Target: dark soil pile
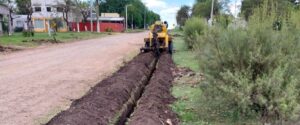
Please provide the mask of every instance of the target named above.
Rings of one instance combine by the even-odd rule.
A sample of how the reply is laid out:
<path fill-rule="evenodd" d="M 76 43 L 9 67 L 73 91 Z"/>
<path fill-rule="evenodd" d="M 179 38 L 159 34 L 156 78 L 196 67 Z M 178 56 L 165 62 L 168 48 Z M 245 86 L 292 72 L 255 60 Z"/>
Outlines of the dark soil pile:
<path fill-rule="evenodd" d="M 47 125 L 105 125 L 121 123 L 126 119 L 126 115 L 129 113 L 135 102 L 139 96 L 142 90 L 146 84 L 154 68 L 155 64 L 155 60 L 154 56 L 150 53 L 145 53 L 147 54 L 142 54 L 136 57 L 130 62 L 110 77 L 104 80 L 91 89 L 86 95 L 72 103 L 69 109 L 60 113 L 47 123 Z"/>
<path fill-rule="evenodd" d="M 148 85 L 147 85 L 143 94 L 139 101 L 135 110 L 128 122 L 129 125 L 175 125 L 179 124 L 179 120 L 176 115 L 169 106 L 169 104 L 174 103 L 175 99 L 171 94 L 172 80 L 173 82 L 172 70 L 171 70 L 174 66 L 171 56 L 168 54 L 163 54 L 160 58 L 157 65 L 157 69 L 155 71 Z"/>
<path fill-rule="evenodd" d="M 53 44 L 62 43 L 62 41 L 56 40 L 56 41 L 52 39 L 34 39 L 30 40 L 32 42 L 34 42 L 40 44 Z M 23 42 L 29 42 L 28 40 L 24 40 Z"/>
<path fill-rule="evenodd" d="M 9 52 L 16 51 L 21 50 L 16 48 L 10 47 L 5 47 L 0 45 L 0 52 Z"/>
<path fill-rule="evenodd" d="M 178 67 L 173 70 L 173 74 L 175 78 L 175 83 L 180 84 L 189 84 L 194 86 L 192 87 L 197 87 L 198 84 L 205 79 L 204 74 L 199 72 L 195 72 L 192 70 L 188 68 L 182 67 Z"/>
<path fill-rule="evenodd" d="M 5 50 L 5 48 L 4 47 L 0 45 L 0 52 L 6 51 Z"/>

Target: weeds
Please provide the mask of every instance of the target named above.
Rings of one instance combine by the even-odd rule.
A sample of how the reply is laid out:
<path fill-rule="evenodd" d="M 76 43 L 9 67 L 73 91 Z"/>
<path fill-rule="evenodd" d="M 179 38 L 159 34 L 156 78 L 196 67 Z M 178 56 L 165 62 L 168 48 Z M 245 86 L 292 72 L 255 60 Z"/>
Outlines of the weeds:
<path fill-rule="evenodd" d="M 247 28 L 227 28 L 215 26 L 207 29 L 203 26 L 196 28 L 196 19 L 187 21 L 187 25 L 185 28 L 186 41 L 187 45 L 194 49 L 197 54 L 201 69 L 206 75 L 206 81 L 201 85 L 202 93 L 198 101 L 197 110 L 199 116 L 206 121 L 230 121 L 239 124 L 255 124 L 255 122 L 250 122 L 258 120 L 262 123 L 283 124 L 297 119 L 300 111 L 299 93 L 300 85 L 300 44 L 299 11 L 292 11 L 290 10 L 283 14 L 278 12 L 274 6 L 277 4 L 272 4 L 268 1 L 262 7 L 257 9 L 249 20 Z M 280 21 L 281 28 L 274 28 L 274 22 Z"/>

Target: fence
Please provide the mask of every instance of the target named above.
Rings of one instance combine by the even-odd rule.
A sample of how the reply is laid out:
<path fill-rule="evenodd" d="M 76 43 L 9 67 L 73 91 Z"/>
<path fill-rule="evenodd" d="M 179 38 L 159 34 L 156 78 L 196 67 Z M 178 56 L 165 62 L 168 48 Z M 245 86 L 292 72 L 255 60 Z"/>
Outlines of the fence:
<path fill-rule="evenodd" d="M 123 32 L 124 30 L 124 24 L 121 22 L 100 22 L 100 31 L 103 32 L 111 30 L 113 32 Z M 82 22 L 78 23 L 78 26 L 76 22 L 72 22 L 71 24 L 70 22 L 72 30 L 75 31 L 91 31 L 91 23 L 89 22 Z M 97 31 L 97 22 L 93 22 L 93 31 Z M 78 28 L 79 25 L 79 30 Z"/>

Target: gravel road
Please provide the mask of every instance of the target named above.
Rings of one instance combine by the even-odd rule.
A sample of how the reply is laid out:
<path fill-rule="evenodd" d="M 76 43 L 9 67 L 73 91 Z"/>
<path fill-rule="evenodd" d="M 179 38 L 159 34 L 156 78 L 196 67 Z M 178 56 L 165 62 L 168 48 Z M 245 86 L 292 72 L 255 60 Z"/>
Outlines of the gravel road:
<path fill-rule="evenodd" d="M 147 34 L 143 32 L 144 33 L 124 34 L 114 35 L 96 39 L 87 40 L 64 44 L 54 45 L 47 47 L 43 47 L 35 49 L 22 51 L 5 55 L 0 55 L 0 125 L 32 125 L 44 123 L 50 119 L 56 114 L 62 110 L 68 108 L 72 100 L 79 98 L 85 94 L 89 89 L 106 76 L 110 74 L 120 66 L 125 58 L 138 52 L 143 43 L 143 39 Z"/>

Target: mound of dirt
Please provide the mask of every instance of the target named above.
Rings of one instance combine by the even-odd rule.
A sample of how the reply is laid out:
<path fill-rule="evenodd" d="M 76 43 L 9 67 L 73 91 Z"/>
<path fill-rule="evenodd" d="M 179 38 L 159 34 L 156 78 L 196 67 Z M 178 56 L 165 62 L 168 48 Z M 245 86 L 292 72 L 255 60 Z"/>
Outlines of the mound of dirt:
<path fill-rule="evenodd" d="M 202 81 L 205 79 L 204 74 L 198 72 L 194 72 L 194 71 L 188 68 L 184 67 L 177 67 L 173 70 L 173 74 L 175 78 L 175 83 L 180 84 L 189 84 L 194 86 L 195 87 Z"/>
<path fill-rule="evenodd" d="M 56 40 L 56 41 L 52 39 L 33 39 L 30 41 L 40 44 L 53 44 L 62 43 L 62 41 Z M 22 42 L 30 42 L 26 40 L 25 40 Z"/>
<path fill-rule="evenodd" d="M 89 91 L 86 95 L 72 103 L 69 109 L 60 113 L 47 123 L 47 125 L 101 125 L 116 124 L 121 122 L 125 120 L 128 113 L 133 106 L 135 102 L 134 101 L 139 97 L 142 90 L 146 84 L 153 70 L 154 70 L 155 58 L 151 53 L 145 53 L 147 54 L 142 54 L 136 57 L 126 65 L 117 72 L 110 77 L 106 79 L 99 83 Z"/>
<path fill-rule="evenodd" d="M 171 70 L 174 66 L 171 56 L 169 54 L 165 54 L 160 57 L 160 58 L 158 62 L 156 71 L 154 73 L 149 83 L 146 87 L 144 92 L 138 103 L 136 108 L 131 118 L 129 119 L 128 124 L 131 125 L 175 125 L 179 124 L 179 120 L 176 114 L 172 110 L 168 105 L 172 103 L 176 100 L 175 99 L 171 94 L 172 80 L 173 82 L 172 70 Z"/>
<path fill-rule="evenodd" d="M 0 45 L 0 52 L 6 51 L 5 50 L 5 48 L 4 47 Z"/>
<path fill-rule="evenodd" d="M 11 52 L 21 50 L 16 48 L 10 47 L 5 47 L 0 45 L 0 52 Z"/>

